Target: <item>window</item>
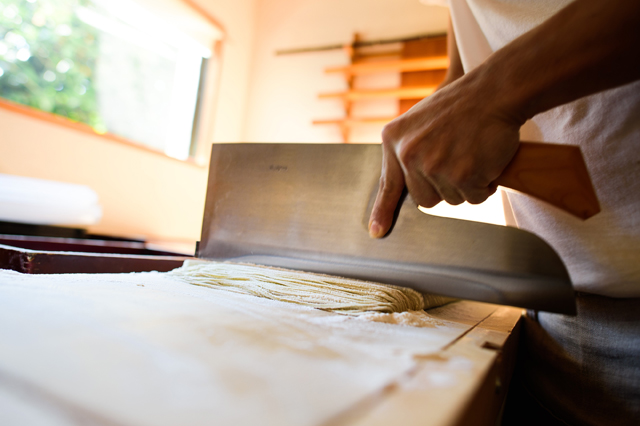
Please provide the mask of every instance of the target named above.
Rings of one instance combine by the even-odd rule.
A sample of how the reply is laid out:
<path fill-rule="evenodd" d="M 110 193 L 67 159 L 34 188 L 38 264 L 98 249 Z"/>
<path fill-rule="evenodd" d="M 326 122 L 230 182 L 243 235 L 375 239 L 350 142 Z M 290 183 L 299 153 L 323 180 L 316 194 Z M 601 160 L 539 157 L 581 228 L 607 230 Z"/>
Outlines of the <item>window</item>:
<path fill-rule="evenodd" d="M 212 60 L 211 46 L 220 33 L 199 21 L 193 26 L 194 12 L 178 0 L 0 0 L 0 97 L 91 125 L 97 133 L 109 132 L 164 152 L 174 158 L 185 159 L 189 156 L 197 114 L 198 95 L 203 79 L 203 72 Z"/>

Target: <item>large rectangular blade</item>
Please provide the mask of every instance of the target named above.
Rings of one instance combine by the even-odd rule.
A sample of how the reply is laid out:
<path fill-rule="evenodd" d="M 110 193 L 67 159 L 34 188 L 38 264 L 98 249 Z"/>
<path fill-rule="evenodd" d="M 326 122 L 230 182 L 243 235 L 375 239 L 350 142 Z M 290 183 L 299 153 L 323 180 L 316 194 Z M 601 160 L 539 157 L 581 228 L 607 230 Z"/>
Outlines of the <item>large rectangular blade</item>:
<path fill-rule="evenodd" d="M 267 265 L 399 285 L 441 295 L 563 313 L 575 313 L 575 300 L 567 270 L 556 252 L 540 238 L 530 233 L 513 228 L 432 216 L 421 212 L 407 199 L 401 209 L 392 233 L 383 239 L 370 239 L 367 229 L 369 214 L 377 191 L 381 162 L 381 147 L 377 144 L 213 144 L 202 236 L 197 255 L 201 258 Z"/>

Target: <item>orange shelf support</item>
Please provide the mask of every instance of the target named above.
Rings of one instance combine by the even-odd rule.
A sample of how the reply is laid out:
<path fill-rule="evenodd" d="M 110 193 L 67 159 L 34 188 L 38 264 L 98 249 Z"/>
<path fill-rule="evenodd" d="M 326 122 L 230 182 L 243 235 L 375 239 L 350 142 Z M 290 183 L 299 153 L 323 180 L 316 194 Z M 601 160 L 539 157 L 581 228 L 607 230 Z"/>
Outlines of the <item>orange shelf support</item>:
<path fill-rule="evenodd" d="M 435 85 L 428 85 L 430 86 L 405 87 L 386 89 L 364 90 L 351 90 L 343 92 L 325 93 L 320 94 L 319 98 L 323 99 L 332 98 L 341 98 L 350 101 L 355 101 L 367 99 L 392 98 L 405 99 L 415 99 L 427 97 L 433 93 L 437 86 Z"/>
<path fill-rule="evenodd" d="M 416 71 L 439 70 L 447 69 L 449 66 L 449 58 L 446 56 L 440 56 L 438 57 L 426 57 L 420 58 L 402 59 L 391 61 L 369 62 L 355 63 L 348 66 L 338 67 L 334 67 L 325 69 L 325 73 L 343 73 L 347 75 L 354 75 L 385 72 L 411 72 Z"/>
<path fill-rule="evenodd" d="M 390 116 L 388 117 L 366 117 L 356 118 L 352 117 L 335 119 L 329 119 L 313 120 L 313 125 L 321 125 L 325 124 L 340 125 L 353 126 L 363 124 L 374 124 L 383 125 L 393 120 L 395 117 Z"/>

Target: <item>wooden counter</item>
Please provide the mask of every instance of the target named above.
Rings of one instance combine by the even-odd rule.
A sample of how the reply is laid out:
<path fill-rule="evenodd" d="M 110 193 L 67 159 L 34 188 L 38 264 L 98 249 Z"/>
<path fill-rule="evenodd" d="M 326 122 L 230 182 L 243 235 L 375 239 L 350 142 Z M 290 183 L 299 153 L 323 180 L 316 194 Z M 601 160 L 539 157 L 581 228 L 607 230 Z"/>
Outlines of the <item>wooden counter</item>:
<path fill-rule="evenodd" d="M 184 284 L 160 273 L 114 274 L 32 275 L 0 270 L 0 424 L 193 425 L 419 425 L 493 425 L 505 395 L 516 354 L 517 329 L 522 310 L 472 302 L 458 302 L 415 315 L 422 327 L 386 323 L 392 316 L 374 316 L 368 321 L 239 294 Z"/>

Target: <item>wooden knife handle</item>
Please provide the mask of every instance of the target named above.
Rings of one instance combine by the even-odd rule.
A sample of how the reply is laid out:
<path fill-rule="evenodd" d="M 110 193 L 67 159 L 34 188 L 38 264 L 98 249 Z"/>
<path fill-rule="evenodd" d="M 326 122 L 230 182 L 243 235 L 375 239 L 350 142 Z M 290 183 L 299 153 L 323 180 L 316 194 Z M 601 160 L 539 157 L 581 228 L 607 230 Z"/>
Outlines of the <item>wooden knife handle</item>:
<path fill-rule="evenodd" d="M 599 203 L 596 195 L 580 149 L 576 146 L 528 142 L 521 142 L 519 149 L 511 162 L 495 182 L 499 185 L 527 194 L 553 205 L 584 220 L 596 214 L 600 211 Z"/>

